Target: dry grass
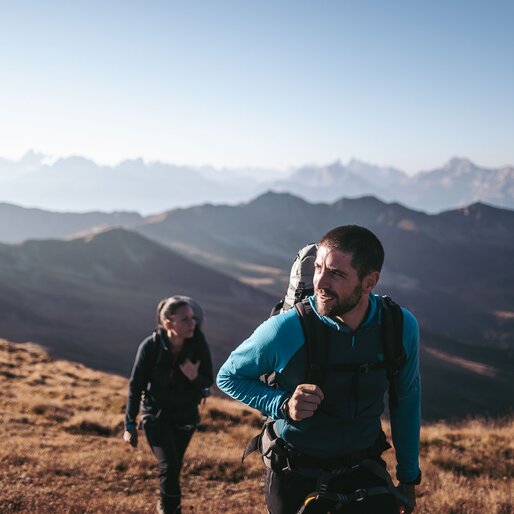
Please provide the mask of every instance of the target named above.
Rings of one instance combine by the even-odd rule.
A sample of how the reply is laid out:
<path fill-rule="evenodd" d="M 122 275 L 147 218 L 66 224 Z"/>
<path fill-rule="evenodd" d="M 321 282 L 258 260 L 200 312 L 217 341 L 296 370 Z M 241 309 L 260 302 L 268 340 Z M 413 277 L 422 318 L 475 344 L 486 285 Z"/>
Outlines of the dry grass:
<path fill-rule="evenodd" d="M 63 513 L 129 513 L 138 514 L 154 512 L 158 482 L 155 464 L 144 439 L 135 451 L 122 442 L 121 436 L 127 381 L 121 377 L 93 371 L 79 364 L 51 360 L 39 347 L 32 345 L 17 345 L 0 340 L 0 437 L 3 443 L 0 447 L 0 512 Z M 422 463 L 424 482 L 419 488 L 418 513 L 472 514 L 476 513 L 505 514 L 512 512 L 512 489 L 514 469 L 514 424 L 512 420 L 493 422 L 472 420 L 456 425 L 436 424 L 424 427 L 422 438 Z M 241 513 L 264 513 L 261 479 L 262 466 L 258 458 L 252 456 L 242 465 L 240 459 L 245 442 L 258 431 L 260 420 L 254 413 L 234 402 L 210 397 L 202 409 L 203 426 L 195 435 L 186 457 L 183 475 L 184 512 Z M 392 451 L 386 459 L 392 467 Z"/>
<path fill-rule="evenodd" d="M 419 488 L 422 495 L 419 512 L 427 513 L 470 514 L 513 514 L 514 442 L 514 422 L 510 419 L 491 421 L 474 419 L 449 426 L 441 423 L 425 426 L 422 432 L 421 447 L 421 458 L 424 475 L 424 484 Z"/>

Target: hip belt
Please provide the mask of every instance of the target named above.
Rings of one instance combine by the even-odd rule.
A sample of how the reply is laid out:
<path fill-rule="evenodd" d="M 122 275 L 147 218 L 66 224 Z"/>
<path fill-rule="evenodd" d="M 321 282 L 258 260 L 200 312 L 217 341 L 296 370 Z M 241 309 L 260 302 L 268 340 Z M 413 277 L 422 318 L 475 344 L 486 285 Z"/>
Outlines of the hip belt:
<path fill-rule="evenodd" d="M 261 432 L 249 441 L 243 454 L 243 461 L 251 454 L 256 451 L 260 453 L 266 466 L 276 472 L 287 473 L 302 468 L 310 468 L 330 470 L 344 468 L 350 468 L 366 459 L 378 458 L 383 452 L 391 447 L 385 438 L 385 434 L 381 432 L 375 443 L 371 447 L 353 453 L 335 457 L 318 457 L 299 452 L 295 447 L 278 436 L 275 431 L 273 422 L 265 423 Z"/>

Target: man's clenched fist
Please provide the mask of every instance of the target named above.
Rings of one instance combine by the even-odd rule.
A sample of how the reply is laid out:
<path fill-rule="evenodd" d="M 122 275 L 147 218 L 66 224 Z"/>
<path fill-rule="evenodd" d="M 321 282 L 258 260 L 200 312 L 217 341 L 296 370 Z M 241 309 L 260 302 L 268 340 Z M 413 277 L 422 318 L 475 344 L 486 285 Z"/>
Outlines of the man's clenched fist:
<path fill-rule="evenodd" d="M 299 421 L 313 416 L 324 397 L 322 390 L 317 385 L 311 384 L 299 384 L 296 388 L 293 394 L 287 404 L 289 416 L 295 421 Z"/>

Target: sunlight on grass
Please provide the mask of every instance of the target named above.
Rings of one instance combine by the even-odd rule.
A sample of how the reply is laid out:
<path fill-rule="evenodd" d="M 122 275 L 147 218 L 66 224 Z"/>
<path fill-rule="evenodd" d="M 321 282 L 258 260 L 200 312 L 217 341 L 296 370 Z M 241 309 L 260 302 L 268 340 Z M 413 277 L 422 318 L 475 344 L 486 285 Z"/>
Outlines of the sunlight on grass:
<path fill-rule="evenodd" d="M 0 446 L 0 512 L 75 514 L 127 513 L 138 514 L 154 512 L 158 481 L 155 463 L 144 437 L 135 451 L 121 440 L 127 380 L 122 377 L 94 371 L 78 364 L 52 360 L 35 345 L 17 345 L 0 340 L 0 382 L 2 389 L 0 416 L 0 438 L 10 443 Z M 514 419 L 492 421 L 471 419 L 457 424 L 436 423 L 424 425 L 421 442 L 421 458 L 424 480 L 420 487 L 417 514 L 508 514 L 512 513 L 514 465 Z M 258 414 L 232 401 L 212 397 L 201 407 L 202 425 L 195 435 L 186 456 L 182 478 L 184 498 L 184 513 L 196 512 L 261 514 L 265 512 L 262 485 L 263 464 L 255 454 L 241 464 L 241 455 L 246 442 L 258 432 L 261 422 Z M 394 470 L 394 453 L 389 451 L 384 454 L 390 470 Z"/>

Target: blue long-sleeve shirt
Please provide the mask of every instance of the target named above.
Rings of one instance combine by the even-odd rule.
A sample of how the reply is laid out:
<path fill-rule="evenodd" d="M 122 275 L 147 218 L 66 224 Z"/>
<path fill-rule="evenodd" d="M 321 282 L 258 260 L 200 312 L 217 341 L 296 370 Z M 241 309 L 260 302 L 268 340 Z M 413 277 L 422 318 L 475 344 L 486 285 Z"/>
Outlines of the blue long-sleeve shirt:
<path fill-rule="evenodd" d="M 295 309 L 291 310 L 267 320 L 231 354 L 218 373 L 217 384 L 225 393 L 276 420 L 275 428 L 279 436 L 296 447 L 301 452 L 321 457 L 333 457 L 357 452 L 373 445 L 381 431 L 380 417 L 384 409 L 384 394 L 389 385 L 384 368 L 359 376 L 359 396 L 355 398 L 351 372 L 328 373 L 323 384 L 324 399 L 313 417 L 298 422 L 285 419 L 279 408 L 292 394 L 297 386 L 306 380 L 307 359 L 304 336 L 300 321 Z M 419 331 L 417 321 L 409 311 L 403 308 L 403 345 L 407 359 L 395 380 L 399 405 L 390 411 L 393 441 L 397 458 L 397 480 L 412 483 L 419 475 L 420 391 L 419 366 Z M 352 331 L 345 325 L 317 313 L 314 296 L 310 298 L 311 305 L 320 319 L 329 326 L 328 362 L 332 364 L 377 362 L 384 359 L 380 327 L 381 298 L 370 294 L 370 306 L 367 316 L 357 330 Z M 272 388 L 259 380 L 260 376 L 274 371 L 277 375 L 277 388 Z"/>

